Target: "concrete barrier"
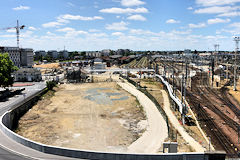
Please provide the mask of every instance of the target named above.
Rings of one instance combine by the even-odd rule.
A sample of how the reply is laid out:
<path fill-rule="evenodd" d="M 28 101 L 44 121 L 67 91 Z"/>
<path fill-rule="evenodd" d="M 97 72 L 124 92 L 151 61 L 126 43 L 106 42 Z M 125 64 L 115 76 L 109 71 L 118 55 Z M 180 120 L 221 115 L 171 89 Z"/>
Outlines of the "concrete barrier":
<path fill-rule="evenodd" d="M 31 104 L 31 100 L 35 98 L 33 96 L 30 100 L 5 113 L 1 118 L 0 121 L 0 129 L 9 137 L 19 143 L 23 145 L 44 153 L 57 155 L 76 158 L 100 160 L 197 160 L 212 160 L 210 159 L 224 160 L 226 155 L 225 153 L 185 153 L 153 154 L 144 154 L 124 153 L 120 153 L 102 152 L 96 151 L 78 150 L 66 148 L 47 145 L 32 141 L 19 135 L 15 133 L 11 130 L 17 122 L 14 122 L 20 118 L 19 116 L 23 115 L 31 106 L 28 104 Z"/>

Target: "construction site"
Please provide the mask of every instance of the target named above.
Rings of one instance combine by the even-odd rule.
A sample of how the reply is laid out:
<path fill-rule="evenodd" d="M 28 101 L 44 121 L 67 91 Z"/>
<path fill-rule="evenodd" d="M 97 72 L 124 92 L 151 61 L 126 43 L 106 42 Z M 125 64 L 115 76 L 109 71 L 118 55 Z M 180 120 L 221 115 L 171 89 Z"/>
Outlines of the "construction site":
<path fill-rule="evenodd" d="M 45 144 L 70 148 L 89 150 L 104 151 L 111 151 L 126 152 L 129 145 L 141 136 L 141 134 L 145 131 L 147 124 L 145 113 L 142 107 L 135 97 L 125 91 L 113 81 L 109 83 L 95 83 L 73 84 L 65 84 L 58 87 L 53 95 L 48 94 L 41 99 L 31 110 L 20 119 L 19 123 L 19 127 L 16 132 L 17 133 L 30 139 Z"/>
<path fill-rule="evenodd" d="M 206 59 L 196 62 L 196 59 L 174 59 L 167 57 L 152 58 L 149 56 L 144 56 L 137 61 L 136 60 L 118 67 L 114 66 L 103 70 L 85 69 L 81 66 L 70 72 L 58 66 L 54 69 L 57 73 L 60 69 L 70 81 L 63 80 L 63 83 L 56 88 L 54 93 L 45 96 L 30 110 L 20 119 L 18 128 L 15 132 L 25 137 L 40 143 L 62 147 L 100 151 L 115 152 L 160 153 L 164 152 L 164 147 L 163 143 L 177 143 L 177 152 L 209 152 L 222 151 L 226 152 L 227 157 L 238 157 L 240 148 L 239 137 L 239 128 L 240 122 L 239 115 L 240 111 L 239 98 L 240 81 L 234 76 L 235 68 L 220 62 L 225 60 L 219 56 L 217 60 L 210 59 Z M 162 118 L 161 123 L 166 123 L 167 127 L 164 131 L 166 136 L 161 135 L 144 140 L 152 142 L 156 138 L 162 139 L 159 144 L 151 144 L 154 145 L 147 150 L 144 146 L 144 141 L 140 142 L 142 137 L 149 132 L 149 126 L 157 125 L 153 128 L 163 128 L 163 126 L 151 121 L 151 118 L 159 116 L 147 112 L 142 102 L 130 91 L 128 87 L 140 92 L 151 100 L 156 110 Z M 81 77 L 87 77 L 90 81 L 81 81 Z M 234 78 L 236 85 L 236 91 L 234 91 Z"/>

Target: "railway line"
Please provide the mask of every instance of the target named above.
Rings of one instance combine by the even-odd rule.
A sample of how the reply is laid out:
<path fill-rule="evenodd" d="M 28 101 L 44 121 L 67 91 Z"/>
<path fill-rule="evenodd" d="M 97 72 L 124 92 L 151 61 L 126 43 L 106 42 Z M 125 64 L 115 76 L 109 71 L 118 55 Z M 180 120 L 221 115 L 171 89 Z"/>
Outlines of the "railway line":
<path fill-rule="evenodd" d="M 193 70 L 197 71 L 197 75 L 194 77 L 192 77 L 192 88 L 186 90 L 186 97 L 190 105 L 196 113 L 201 125 L 209 136 L 214 146 L 219 150 L 225 150 L 228 157 L 240 157 L 239 151 L 240 147 L 236 144 L 236 140 L 234 144 L 233 138 L 226 133 L 226 131 L 220 126 L 224 125 L 225 129 L 227 128 L 237 134 L 239 124 L 221 110 L 221 106 L 228 107 L 232 112 L 238 116 L 240 116 L 240 111 L 236 104 L 238 103 L 233 103 L 228 97 L 226 92 L 222 92 L 222 88 L 219 93 L 219 91 L 210 87 L 209 86 L 208 73 L 203 72 L 199 69 L 195 68 L 191 68 L 189 67 L 188 71 Z M 163 62 L 162 65 L 168 68 L 174 68 L 174 70 L 178 71 L 178 75 L 185 71 L 185 66 L 177 64 L 171 64 Z M 206 109 L 208 109 L 219 117 L 223 123 L 219 126 L 214 118 L 208 113 Z M 175 76 L 176 81 L 180 81 L 179 77 Z M 180 89 L 180 85 L 178 85 L 177 88 Z M 170 79 L 170 83 L 172 82 Z"/>
<path fill-rule="evenodd" d="M 237 148 L 229 137 L 216 123 L 212 117 L 209 117 L 209 115 L 205 109 L 206 108 L 207 108 L 213 112 L 223 120 L 226 126 L 226 127 L 231 128 L 236 132 L 237 132 L 237 127 L 239 124 L 229 117 L 222 112 L 216 105 L 230 105 L 234 106 L 233 104 L 221 97 L 219 95 L 216 91 L 211 89 L 208 84 L 208 80 L 206 74 L 208 73 L 204 73 L 204 79 L 200 79 L 199 74 L 198 72 L 198 75 L 194 78 L 193 79 L 194 86 L 192 90 L 193 91 L 188 91 L 187 96 L 189 98 L 187 98 L 190 104 L 194 109 L 198 116 L 197 116 L 199 120 L 203 123 L 202 125 L 206 130 L 209 135 L 211 135 L 212 141 L 213 139 L 213 144 L 215 144 L 217 149 L 224 149 L 227 153 L 229 157 L 238 157 L 238 151 L 235 149 Z"/>

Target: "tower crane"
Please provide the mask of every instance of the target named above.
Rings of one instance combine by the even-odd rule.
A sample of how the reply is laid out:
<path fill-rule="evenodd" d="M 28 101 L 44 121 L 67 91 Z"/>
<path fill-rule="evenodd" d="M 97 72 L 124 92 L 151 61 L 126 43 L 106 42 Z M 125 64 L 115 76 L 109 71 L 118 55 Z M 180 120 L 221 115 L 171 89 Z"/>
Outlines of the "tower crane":
<path fill-rule="evenodd" d="M 17 42 L 17 46 L 19 49 L 19 44 L 20 30 L 21 30 L 25 28 L 25 25 L 23 25 L 19 26 L 19 22 L 17 19 L 17 26 L 15 27 L 9 27 L 0 29 L 1 30 L 7 30 L 12 29 L 16 29 Z"/>

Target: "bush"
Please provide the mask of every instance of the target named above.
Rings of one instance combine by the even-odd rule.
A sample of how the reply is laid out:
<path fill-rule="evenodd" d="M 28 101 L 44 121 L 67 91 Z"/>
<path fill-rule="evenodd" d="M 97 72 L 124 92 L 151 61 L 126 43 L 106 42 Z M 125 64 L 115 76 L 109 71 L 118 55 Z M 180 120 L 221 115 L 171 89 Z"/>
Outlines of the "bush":
<path fill-rule="evenodd" d="M 49 81 L 48 80 L 47 85 L 48 90 L 53 90 L 54 86 L 55 88 L 57 84 L 56 81 Z"/>

